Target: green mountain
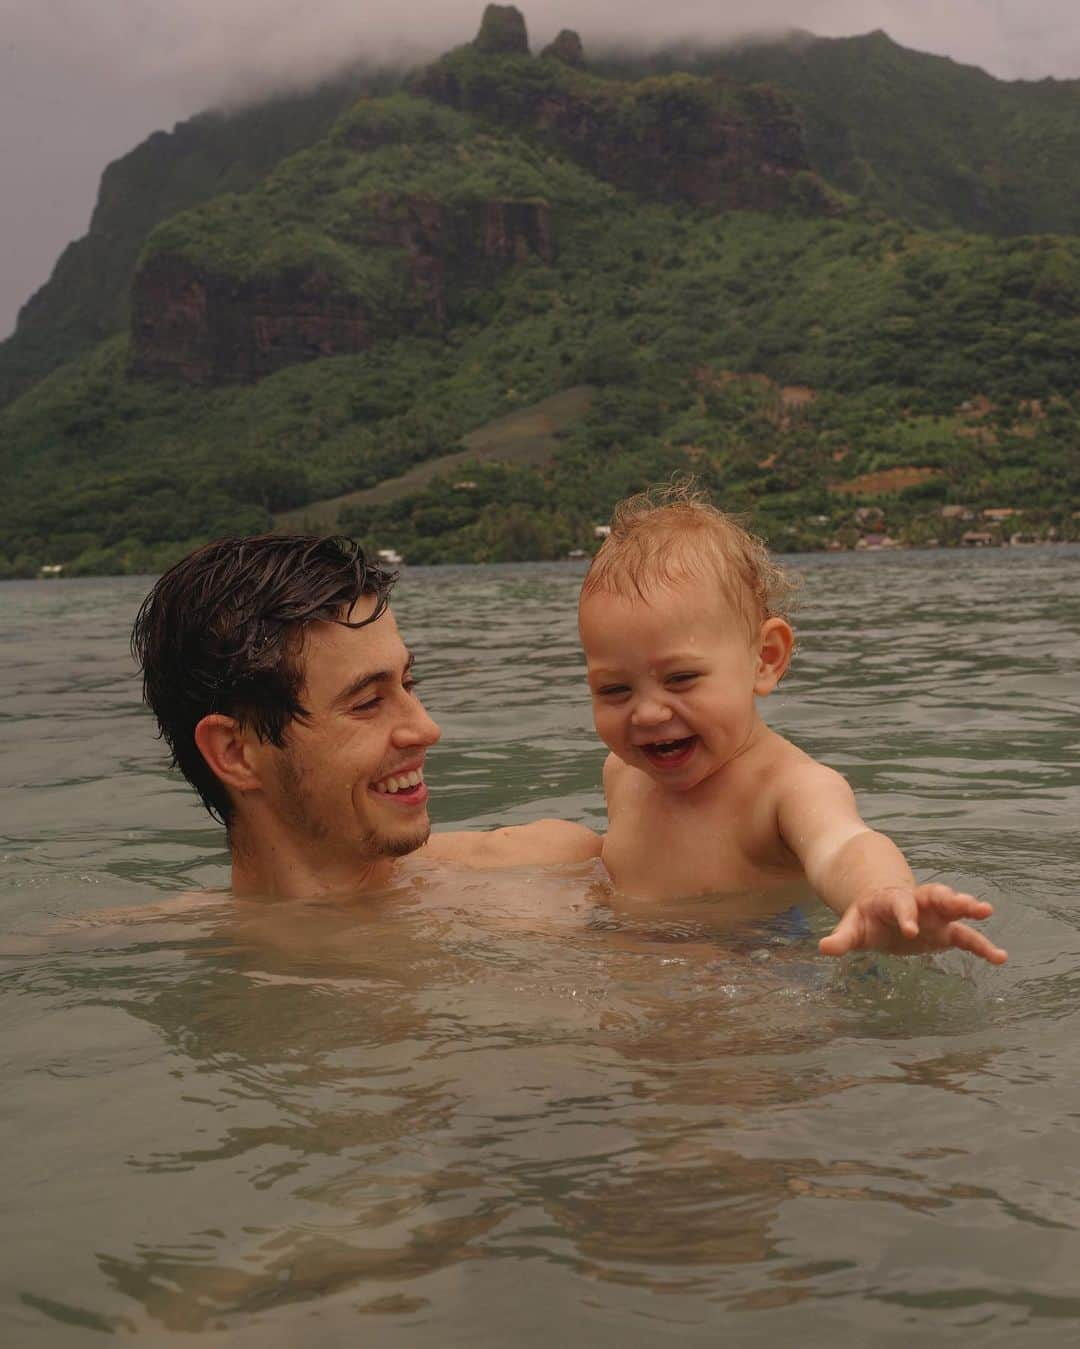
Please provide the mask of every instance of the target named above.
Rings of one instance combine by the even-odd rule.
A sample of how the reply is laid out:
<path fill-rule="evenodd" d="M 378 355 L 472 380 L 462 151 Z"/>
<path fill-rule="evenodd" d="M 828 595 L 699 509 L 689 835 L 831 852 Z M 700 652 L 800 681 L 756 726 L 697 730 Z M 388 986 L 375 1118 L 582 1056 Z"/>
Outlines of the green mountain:
<path fill-rule="evenodd" d="M 1073 538 L 1080 483 L 1080 240 L 1068 234 L 1013 238 L 918 228 L 831 186 L 817 166 L 794 93 L 713 70 L 707 52 L 688 70 L 590 68 L 573 33 L 533 58 L 518 11 L 490 5 L 478 37 L 380 97 L 314 94 L 302 148 L 250 170 L 228 191 L 188 190 L 162 168 L 157 191 L 126 222 L 129 326 L 90 346 L 86 289 L 49 282 L 56 338 L 82 350 L 0 409 L 0 575 L 26 575 L 58 562 L 69 572 L 153 570 L 214 534 L 337 520 L 375 546 L 398 546 L 412 562 L 543 557 L 589 547 L 616 497 L 673 472 L 693 469 L 727 506 L 746 512 L 777 547 L 849 546 L 885 531 L 903 541 L 957 541 L 965 531 Z M 982 509 L 1023 514 L 974 525 Z"/>
<path fill-rule="evenodd" d="M 784 39 L 709 50 L 672 49 L 643 57 L 608 57 L 600 68 L 623 77 L 678 70 L 725 75 L 740 82 L 764 82 L 788 94 L 804 119 L 808 157 L 815 170 L 837 187 L 895 217 L 931 228 L 953 228 L 1004 235 L 1044 232 L 1076 232 L 1080 227 L 1080 81 L 1001 82 L 979 69 L 901 47 L 880 30 L 861 37 L 826 39 L 795 32 Z"/>
<path fill-rule="evenodd" d="M 136 260 L 150 230 L 175 213 L 227 192 L 247 192 L 284 158 L 321 137 L 360 93 L 390 88 L 400 77 L 360 67 L 310 91 L 283 95 L 229 112 L 208 112 L 177 125 L 171 133 L 157 132 L 104 170 L 88 233 L 64 249 L 50 278 L 22 308 L 14 335 L 0 344 L 0 406 L 46 374 L 111 335 L 125 331 L 129 322 L 129 293 Z"/>

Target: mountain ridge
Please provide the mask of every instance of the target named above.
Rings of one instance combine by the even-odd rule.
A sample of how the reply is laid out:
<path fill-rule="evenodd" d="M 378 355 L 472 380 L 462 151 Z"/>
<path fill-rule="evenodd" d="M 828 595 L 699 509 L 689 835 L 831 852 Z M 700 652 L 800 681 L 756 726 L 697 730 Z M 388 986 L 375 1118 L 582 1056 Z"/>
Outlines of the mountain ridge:
<path fill-rule="evenodd" d="M 405 85 L 410 72 L 362 68 L 307 93 L 278 96 L 233 112 L 207 112 L 178 125 L 172 133 L 156 132 L 105 169 L 90 230 L 64 250 L 51 275 L 22 307 L 14 334 L 0 344 L 0 405 L 70 357 L 126 326 L 129 282 L 148 230 L 174 212 L 224 190 L 251 187 L 287 153 L 316 140 L 356 95 L 364 91 L 386 92 Z M 632 56 L 594 51 L 588 64 L 593 71 L 740 69 L 747 79 L 771 78 L 793 98 L 807 124 L 809 163 L 830 183 L 858 197 L 861 189 L 888 213 L 932 227 L 960 227 L 990 232 L 1037 232 L 1080 228 L 1080 186 L 1070 171 L 1065 180 L 1052 173 L 1058 207 L 1046 208 L 1047 183 L 1041 180 L 1037 191 L 1010 192 L 1009 212 L 1026 200 L 1027 217 L 1007 216 L 999 222 L 980 193 L 980 178 L 944 170 L 933 178 L 934 185 L 953 183 L 948 199 L 930 203 L 908 168 L 899 183 L 880 184 L 882 159 L 894 148 L 890 142 L 846 148 L 843 127 L 824 105 L 877 46 L 905 54 L 873 101 L 873 116 L 856 118 L 863 130 L 880 124 L 882 108 L 909 107 L 919 72 L 949 70 L 1005 99 L 1064 102 L 1068 135 L 1056 158 L 1064 164 L 1080 163 L 1080 81 L 1002 81 L 973 66 L 901 47 L 880 30 L 860 37 L 831 39 L 795 30 L 778 43 L 762 40 L 722 49 L 685 45 Z M 192 136 L 203 145 L 190 145 L 166 191 L 143 192 L 143 169 L 168 168 L 170 147 Z M 925 152 L 938 156 L 937 137 L 924 133 L 903 157 L 905 163 Z M 815 67 L 801 78 L 786 55 L 811 58 Z M 828 53 L 845 54 L 839 82 Z M 103 213 L 113 217 L 112 201 L 120 205 L 120 217 L 103 230 Z M 206 176 L 195 161 L 201 153 L 214 171 Z M 1023 141 L 1012 157 L 1032 161 Z M 274 133 L 280 138 L 280 150 L 272 149 Z M 941 121 L 938 103 L 929 109 Z"/>
<path fill-rule="evenodd" d="M 206 536 L 269 528 L 276 516 L 338 498 L 347 508 L 340 521 L 374 546 L 403 545 L 413 561 L 501 560 L 585 548 L 616 497 L 688 468 L 781 548 L 854 545 L 882 515 L 899 541 L 960 540 L 953 520 L 1018 510 L 1033 537 L 1074 537 L 1080 456 L 1080 239 L 1071 235 L 1004 238 L 916 227 L 855 196 L 822 187 L 802 150 L 776 157 L 762 133 L 779 117 L 792 137 L 797 129 L 790 96 L 719 70 L 596 73 L 599 62 L 569 38 L 559 56 L 461 47 L 383 96 L 362 98 L 243 191 L 211 196 L 159 221 L 139 241 L 131 325 L 37 380 L 0 411 L 0 575 L 28 575 L 47 562 L 74 572 L 155 570 Z M 587 385 L 590 402 L 549 437 L 550 458 L 461 465 L 476 431 Z M 354 495 L 441 460 L 456 476 L 419 475 L 417 491 L 390 499 Z"/>

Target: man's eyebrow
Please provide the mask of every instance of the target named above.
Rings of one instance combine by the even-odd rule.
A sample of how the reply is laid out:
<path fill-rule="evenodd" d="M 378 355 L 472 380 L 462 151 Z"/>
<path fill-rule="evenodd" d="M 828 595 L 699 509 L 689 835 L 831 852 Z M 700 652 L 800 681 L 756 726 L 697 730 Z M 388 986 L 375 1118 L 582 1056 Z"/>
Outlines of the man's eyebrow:
<path fill-rule="evenodd" d="M 395 671 L 382 669 L 370 672 L 356 678 L 337 695 L 334 700 L 334 705 L 341 705 L 348 702 L 372 685 L 393 680 L 397 676 Z M 411 670 L 415 661 L 415 653 L 407 651 L 407 657 L 400 677 L 405 678 Z"/>

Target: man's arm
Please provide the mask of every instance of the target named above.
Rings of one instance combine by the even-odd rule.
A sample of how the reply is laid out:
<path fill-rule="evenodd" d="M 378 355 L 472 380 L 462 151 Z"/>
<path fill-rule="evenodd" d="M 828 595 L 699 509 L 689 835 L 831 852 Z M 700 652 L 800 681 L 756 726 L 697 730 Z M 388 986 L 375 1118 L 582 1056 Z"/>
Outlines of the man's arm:
<path fill-rule="evenodd" d="M 860 817 L 851 788 L 840 775 L 817 763 L 797 770 L 777 805 L 780 836 L 797 856 L 814 891 L 841 918 L 835 929 L 818 944 L 823 954 L 838 956 L 857 949 L 875 949 L 908 955 L 957 946 L 995 964 L 1005 963 L 1007 953 L 960 919 L 984 919 L 994 912 L 989 904 L 940 884 L 918 885 L 901 851 L 887 836 L 870 829 Z"/>
<path fill-rule="evenodd" d="M 587 861 L 600 855 L 601 837 L 585 826 L 555 819 L 546 819 L 526 825 L 504 827 L 489 831 L 460 831 L 432 834 L 421 855 L 484 869 Z"/>

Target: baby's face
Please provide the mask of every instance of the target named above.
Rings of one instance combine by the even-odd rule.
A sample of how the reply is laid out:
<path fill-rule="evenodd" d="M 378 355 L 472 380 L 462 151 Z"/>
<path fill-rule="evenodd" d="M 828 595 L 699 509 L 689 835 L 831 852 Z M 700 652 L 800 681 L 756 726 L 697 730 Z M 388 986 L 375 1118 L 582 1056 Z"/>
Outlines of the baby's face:
<path fill-rule="evenodd" d="M 754 695 L 772 690 L 762 686 L 759 646 L 750 639 L 746 623 L 712 580 L 691 578 L 649 591 L 647 599 L 592 594 L 581 603 L 580 624 L 597 733 L 618 757 L 672 790 L 685 791 L 697 786 L 744 751 L 758 726 Z"/>

